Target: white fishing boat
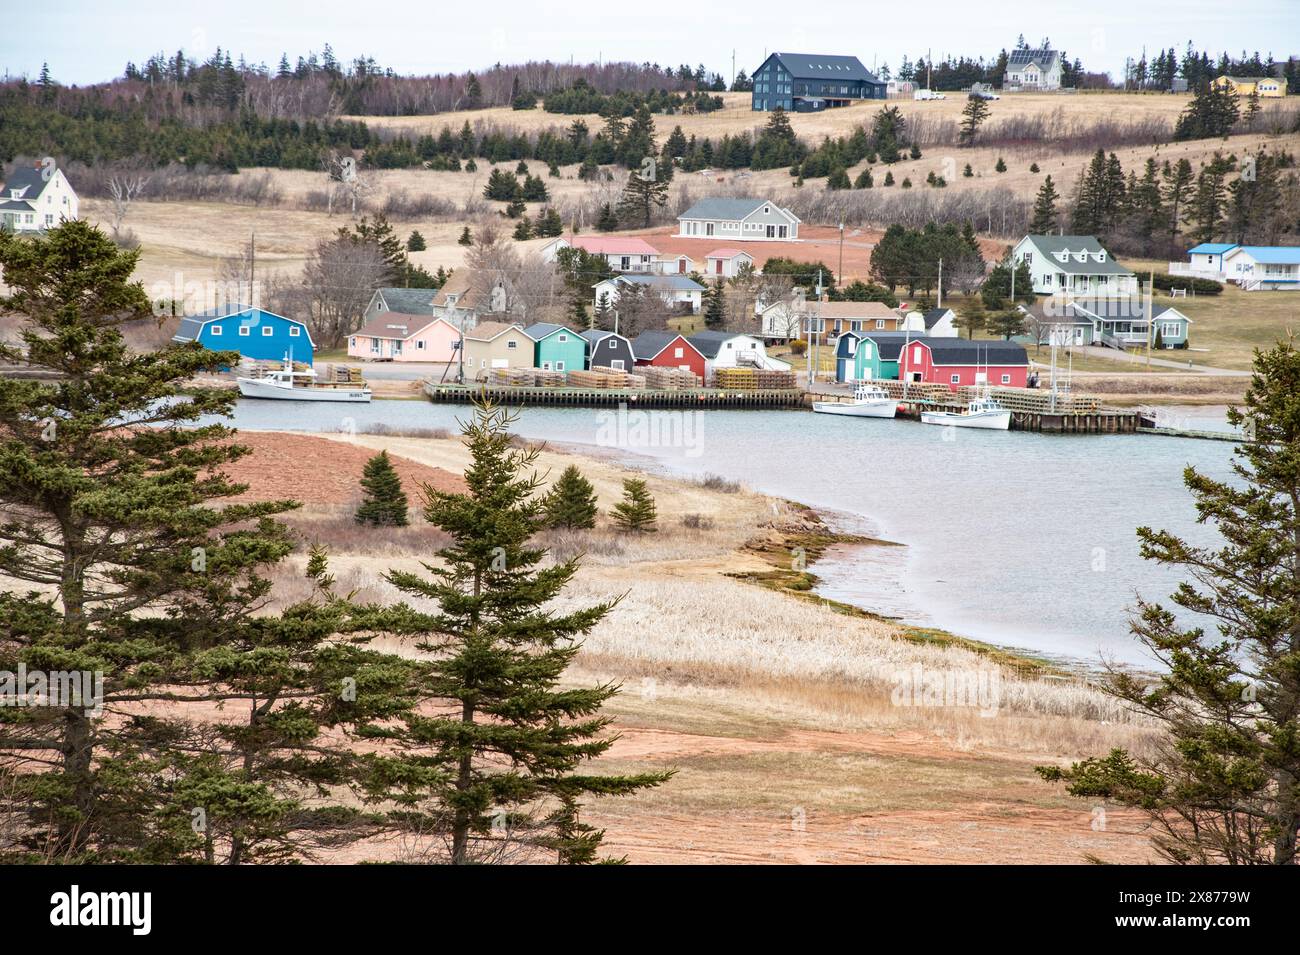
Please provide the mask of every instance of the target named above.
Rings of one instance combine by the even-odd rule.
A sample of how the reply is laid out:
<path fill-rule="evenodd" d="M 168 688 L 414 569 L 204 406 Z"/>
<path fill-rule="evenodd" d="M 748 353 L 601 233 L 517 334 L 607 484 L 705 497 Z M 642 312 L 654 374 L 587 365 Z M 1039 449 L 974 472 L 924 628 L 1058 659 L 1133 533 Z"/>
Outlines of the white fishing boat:
<path fill-rule="evenodd" d="M 818 413 L 857 417 L 884 418 L 895 418 L 897 403 L 882 387 L 860 383 L 855 389 L 852 402 L 815 401 L 812 405 L 813 411 Z"/>
<path fill-rule="evenodd" d="M 352 381 L 319 381 L 317 373 L 313 368 L 297 364 L 287 359 L 281 367 L 268 369 L 254 377 L 236 377 L 240 392 L 244 397 L 280 400 L 348 402 L 371 402 L 371 389 L 362 382 Z"/>
<path fill-rule="evenodd" d="M 921 421 L 925 424 L 970 428 L 1001 430 L 1009 430 L 1011 412 L 1002 406 L 997 400 L 990 397 L 983 397 L 969 402 L 966 411 L 959 412 L 921 411 Z"/>

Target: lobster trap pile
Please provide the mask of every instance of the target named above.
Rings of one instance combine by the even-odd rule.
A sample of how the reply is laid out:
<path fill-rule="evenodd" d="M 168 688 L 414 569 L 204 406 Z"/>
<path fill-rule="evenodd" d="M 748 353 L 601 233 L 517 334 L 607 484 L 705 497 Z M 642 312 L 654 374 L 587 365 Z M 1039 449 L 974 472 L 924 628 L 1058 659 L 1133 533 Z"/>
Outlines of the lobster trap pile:
<path fill-rule="evenodd" d="M 572 371 L 567 374 L 569 387 L 600 389 L 625 389 L 629 387 L 628 380 L 629 376 L 627 372 L 621 370 L 598 366 L 586 371 Z"/>
<path fill-rule="evenodd" d="M 773 390 L 792 389 L 797 386 L 794 371 L 748 368 L 718 368 L 714 377 L 716 387 L 728 390 Z"/>
<path fill-rule="evenodd" d="M 641 367 L 644 374 L 645 383 L 648 388 L 656 390 L 680 390 L 697 389 L 703 386 L 700 377 L 686 369 L 673 368 L 647 365 Z"/>
<path fill-rule="evenodd" d="M 565 383 L 565 373 L 533 367 L 492 368 L 489 379 L 491 384 L 513 387 L 562 387 Z"/>

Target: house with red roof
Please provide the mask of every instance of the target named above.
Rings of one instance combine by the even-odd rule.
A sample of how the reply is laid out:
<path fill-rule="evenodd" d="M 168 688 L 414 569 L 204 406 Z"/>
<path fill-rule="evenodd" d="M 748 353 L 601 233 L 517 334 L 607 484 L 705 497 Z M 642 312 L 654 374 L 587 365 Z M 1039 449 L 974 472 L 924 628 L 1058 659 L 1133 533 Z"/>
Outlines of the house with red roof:
<path fill-rule="evenodd" d="M 580 248 L 590 254 L 604 256 L 610 268 L 617 272 L 658 273 L 662 271 L 659 251 L 643 239 L 635 236 L 603 235 L 574 235 L 557 237 L 541 249 L 543 261 L 554 262 L 560 250 L 566 248 Z"/>

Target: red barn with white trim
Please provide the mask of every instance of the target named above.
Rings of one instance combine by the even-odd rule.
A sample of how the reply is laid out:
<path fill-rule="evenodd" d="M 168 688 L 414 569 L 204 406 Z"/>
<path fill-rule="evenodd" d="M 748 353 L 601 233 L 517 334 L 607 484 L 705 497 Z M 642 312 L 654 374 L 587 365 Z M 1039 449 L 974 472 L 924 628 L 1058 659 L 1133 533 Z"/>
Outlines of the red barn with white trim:
<path fill-rule="evenodd" d="M 704 380 L 707 375 L 707 362 L 705 356 L 682 335 L 669 332 L 648 331 L 643 333 L 631 342 L 637 366 L 651 365 L 689 370 Z"/>
<path fill-rule="evenodd" d="M 944 384 L 954 389 L 968 385 L 984 385 L 1015 387 L 1026 387 L 1029 361 L 1025 349 L 1015 342 L 991 340 L 973 340 L 956 338 L 928 339 L 915 339 L 907 344 L 900 358 L 900 380 Z"/>

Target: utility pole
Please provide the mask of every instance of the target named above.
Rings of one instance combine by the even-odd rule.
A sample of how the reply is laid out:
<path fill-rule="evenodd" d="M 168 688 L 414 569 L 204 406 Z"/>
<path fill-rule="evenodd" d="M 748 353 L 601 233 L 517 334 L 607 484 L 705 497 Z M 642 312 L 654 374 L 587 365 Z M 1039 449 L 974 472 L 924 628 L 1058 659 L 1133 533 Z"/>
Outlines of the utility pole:
<path fill-rule="evenodd" d="M 734 88 L 736 77 L 736 52 L 733 47 L 732 56 L 732 78 L 730 86 Z"/>
<path fill-rule="evenodd" d="M 839 282 L 842 286 L 844 282 L 843 269 L 843 253 L 844 231 L 844 222 L 840 220 L 839 227 L 839 257 L 838 270 Z"/>
<path fill-rule="evenodd" d="M 258 298 L 256 291 L 255 272 L 255 258 L 256 254 L 255 245 L 255 232 L 250 232 L 250 252 L 249 275 L 249 296 L 251 300 L 248 304 L 254 307 L 259 307 Z"/>
<path fill-rule="evenodd" d="M 942 288 L 943 266 L 943 260 L 941 256 L 938 261 L 937 296 L 936 305 L 937 309 L 942 307 Z"/>
<path fill-rule="evenodd" d="M 1146 299 L 1146 316 L 1148 323 L 1147 345 L 1146 354 L 1147 359 L 1146 363 L 1149 370 L 1151 363 L 1151 353 L 1154 334 L 1153 305 L 1152 299 L 1153 295 L 1154 274 L 1152 270 L 1149 275 L 1149 280 Z"/>

